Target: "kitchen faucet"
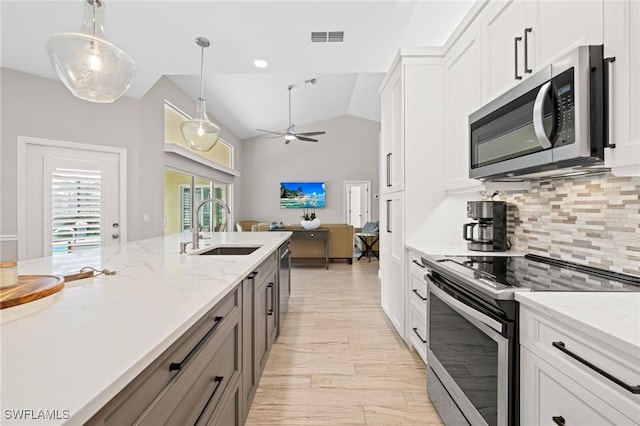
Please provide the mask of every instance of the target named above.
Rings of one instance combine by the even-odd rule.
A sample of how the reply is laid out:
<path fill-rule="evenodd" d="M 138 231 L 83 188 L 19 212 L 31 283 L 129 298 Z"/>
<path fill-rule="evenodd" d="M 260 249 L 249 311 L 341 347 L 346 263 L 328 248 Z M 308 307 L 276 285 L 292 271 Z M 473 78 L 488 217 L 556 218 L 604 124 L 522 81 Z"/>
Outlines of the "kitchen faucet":
<path fill-rule="evenodd" d="M 198 213 L 204 204 L 211 202 L 212 203 L 216 203 L 220 205 L 225 209 L 226 213 L 226 218 L 228 222 L 228 217 L 231 212 L 229 207 L 227 203 L 221 199 L 215 198 L 210 198 L 208 199 L 202 200 L 194 210 L 192 217 L 192 240 L 189 242 L 180 242 L 180 253 L 182 254 L 186 253 L 186 248 L 189 243 L 191 243 L 193 249 L 199 249 L 199 241 L 200 237 L 199 232 Z"/>

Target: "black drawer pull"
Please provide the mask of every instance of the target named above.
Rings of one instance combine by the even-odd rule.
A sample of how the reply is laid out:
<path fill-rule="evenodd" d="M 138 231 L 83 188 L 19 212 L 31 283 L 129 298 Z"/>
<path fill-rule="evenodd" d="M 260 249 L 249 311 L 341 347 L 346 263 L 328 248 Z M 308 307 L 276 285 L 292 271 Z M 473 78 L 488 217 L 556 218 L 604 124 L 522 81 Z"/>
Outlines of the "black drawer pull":
<path fill-rule="evenodd" d="M 414 332 L 425 345 L 427 342 L 428 341 L 423 338 L 422 337 L 418 332 L 417 328 L 415 326 L 413 329 Z"/>
<path fill-rule="evenodd" d="M 418 289 L 413 289 L 412 291 L 423 301 L 427 301 L 427 298 L 422 296 L 417 290 Z"/>
<path fill-rule="evenodd" d="M 572 352 L 566 348 L 564 342 L 560 341 L 552 342 L 552 346 L 558 349 L 569 356 L 613 382 L 622 387 L 628 391 L 634 394 L 640 394 L 640 385 L 633 386 L 626 383 L 609 373 L 605 371 L 578 355 Z"/>
<path fill-rule="evenodd" d="M 217 391 L 219 389 L 224 377 L 220 376 L 216 376 L 213 380 L 214 384 L 214 388 L 206 403 L 198 417 L 193 425 L 197 425 Z"/>
<path fill-rule="evenodd" d="M 555 424 L 561 426 L 565 426 L 565 419 L 561 416 L 553 416 L 552 419 Z"/>
<path fill-rule="evenodd" d="M 207 341 L 221 323 L 224 318 L 223 316 L 215 316 L 214 324 L 211 328 L 205 335 L 193 348 L 185 357 L 182 361 L 178 363 L 172 362 L 169 367 L 169 371 L 180 371 L 183 367 L 198 351 Z"/>
<path fill-rule="evenodd" d="M 425 266 L 423 265 L 415 259 L 414 259 L 411 261 L 422 269 L 425 269 Z"/>
<path fill-rule="evenodd" d="M 267 314 L 268 315 L 270 316 L 274 314 L 274 308 L 275 304 L 274 299 L 275 294 L 274 283 L 269 283 L 266 287 L 271 289 L 271 293 L 270 308 L 268 309 Z"/>
<path fill-rule="evenodd" d="M 254 271 L 246 278 L 254 280 L 255 278 L 258 274 L 258 272 L 256 271 Z"/>

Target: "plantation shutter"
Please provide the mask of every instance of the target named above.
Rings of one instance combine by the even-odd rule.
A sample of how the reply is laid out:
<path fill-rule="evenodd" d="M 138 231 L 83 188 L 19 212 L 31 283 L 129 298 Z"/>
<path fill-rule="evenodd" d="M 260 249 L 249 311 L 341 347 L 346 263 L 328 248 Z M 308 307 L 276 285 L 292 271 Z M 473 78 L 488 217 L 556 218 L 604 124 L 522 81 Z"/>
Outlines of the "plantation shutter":
<path fill-rule="evenodd" d="M 65 168 L 54 168 L 52 175 L 52 252 L 68 252 L 90 248 L 99 247 L 101 243 L 102 197 L 102 173 L 98 170 L 85 170 Z"/>

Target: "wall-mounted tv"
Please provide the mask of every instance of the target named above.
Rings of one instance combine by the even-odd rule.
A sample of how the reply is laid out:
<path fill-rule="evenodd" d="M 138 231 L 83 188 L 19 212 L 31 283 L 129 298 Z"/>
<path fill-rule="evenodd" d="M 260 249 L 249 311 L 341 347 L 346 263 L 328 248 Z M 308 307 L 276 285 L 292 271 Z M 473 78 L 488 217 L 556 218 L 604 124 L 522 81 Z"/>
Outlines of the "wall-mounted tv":
<path fill-rule="evenodd" d="M 326 204 L 325 199 L 325 182 L 281 182 L 280 187 L 280 208 L 325 208 Z"/>

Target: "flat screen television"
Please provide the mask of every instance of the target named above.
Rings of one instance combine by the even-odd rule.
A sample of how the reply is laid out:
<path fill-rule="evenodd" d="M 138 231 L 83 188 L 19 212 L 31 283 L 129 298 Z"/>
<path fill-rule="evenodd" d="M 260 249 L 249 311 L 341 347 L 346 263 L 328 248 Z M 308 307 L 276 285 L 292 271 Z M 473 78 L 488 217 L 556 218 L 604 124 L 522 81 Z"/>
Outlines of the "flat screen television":
<path fill-rule="evenodd" d="M 326 204 L 325 197 L 325 182 L 281 182 L 280 187 L 280 208 L 325 208 Z"/>

